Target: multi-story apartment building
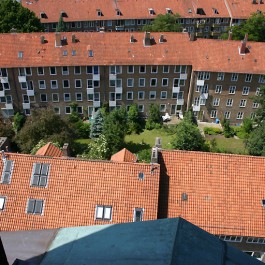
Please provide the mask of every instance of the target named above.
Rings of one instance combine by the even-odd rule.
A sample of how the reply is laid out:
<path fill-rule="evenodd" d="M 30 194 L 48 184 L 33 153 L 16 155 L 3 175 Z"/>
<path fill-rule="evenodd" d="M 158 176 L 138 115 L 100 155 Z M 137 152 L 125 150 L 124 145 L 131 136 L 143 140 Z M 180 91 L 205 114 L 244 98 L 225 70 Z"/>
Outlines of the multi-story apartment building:
<path fill-rule="evenodd" d="M 57 113 L 66 115 L 71 113 L 71 102 L 77 102 L 79 114 L 92 116 L 95 110 L 107 102 L 111 108 L 117 108 L 123 105 L 128 109 L 131 104 L 136 103 L 141 114 L 145 116 L 151 103 L 159 104 L 161 113 L 176 114 L 192 108 L 199 120 L 214 121 L 225 117 L 233 123 L 241 123 L 244 117 L 252 116 L 258 106 L 251 97 L 259 93 L 259 88 L 265 81 L 263 75 L 265 68 L 263 57 L 264 44 L 243 42 L 200 39 L 195 40 L 193 34 L 189 37 L 188 33 L 156 33 L 152 34 L 146 33 L 83 33 L 55 33 L 5 34 L 1 35 L 0 52 L 1 83 L 0 94 L 0 106 L 5 116 L 13 115 L 14 111 L 23 110 L 28 116 L 33 108 L 44 107 L 52 107 Z"/>

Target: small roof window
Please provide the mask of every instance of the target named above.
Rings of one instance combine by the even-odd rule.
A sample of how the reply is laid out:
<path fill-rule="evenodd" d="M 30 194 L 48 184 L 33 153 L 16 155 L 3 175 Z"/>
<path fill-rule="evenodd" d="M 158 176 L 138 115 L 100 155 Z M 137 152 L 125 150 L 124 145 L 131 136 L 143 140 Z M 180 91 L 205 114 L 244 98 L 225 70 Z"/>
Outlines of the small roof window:
<path fill-rule="evenodd" d="M 88 56 L 91 57 L 93 57 L 93 50 L 89 50 L 88 52 Z"/>
<path fill-rule="evenodd" d="M 262 206 L 265 207 L 265 199 L 262 199 Z"/>
<path fill-rule="evenodd" d="M 99 9 L 97 9 L 97 15 L 99 16 L 103 16 L 103 14 L 101 10 Z"/>
<path fill-rule="evenodd" d="M 18 51 L 18 58 L 23 58 L 23 51 Z"/>
<path fill-rule="evenodd" d="M 76 56 L 76 50 L 72 50 L 72 56 Z"/>
<path fill-rule="evenodd" d="M 116 14 L 117 16 L 121 16 L 122 14 L 120 10 L 118 9 L 116 9 Z"/>
<path fill-rule="evenodd" d="M 0 210 L 3 210 L 4 209 L 6 197 L 0 196 Z"/>
<path fill-rule="evenodd" d="M 138 176 L 139 180 L 143 180 L 144 178 L 144 173 L 143 172 L 139 172 Z"/>
<path fill-rule="evenodd" d="M 153 8 L 148 8 L 150 16 L 151 15 L 155 15 L 155 12 Z"/>

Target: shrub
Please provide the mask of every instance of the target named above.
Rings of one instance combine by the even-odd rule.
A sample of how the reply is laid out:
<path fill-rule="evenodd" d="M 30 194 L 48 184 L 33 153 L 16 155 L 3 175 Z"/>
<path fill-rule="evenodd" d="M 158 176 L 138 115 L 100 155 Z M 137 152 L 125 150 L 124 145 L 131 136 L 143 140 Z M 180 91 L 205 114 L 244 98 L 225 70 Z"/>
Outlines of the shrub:
<path fill-rule="evenodd" d="M 204 127 L 204 133 L 210 135 L 216 135 L 221 134 L 223 133 L 222 129 L 218 128 L 210 127 Z"/>

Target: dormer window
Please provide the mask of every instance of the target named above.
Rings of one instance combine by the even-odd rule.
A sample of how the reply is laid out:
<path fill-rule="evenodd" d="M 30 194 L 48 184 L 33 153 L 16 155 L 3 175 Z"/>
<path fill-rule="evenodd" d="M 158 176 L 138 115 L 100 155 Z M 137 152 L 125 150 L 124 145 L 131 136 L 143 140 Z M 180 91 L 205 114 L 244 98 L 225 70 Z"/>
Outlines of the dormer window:
<path fill-rule="evenodd" d="M 172 14 L 172 10 L 170 8 L 166 8 L 166 13 L 168 14 Z"/>
<path fill-rule="evenodd" d="M 120 10 L 118 9 L 116 9 L 116 14 L 117 16 L 121 16 L 122 14 Z"/>
<path fill-rule="evenodd" d="M 65 11 L 61 11 L 61 16 L 63 17 L 67 17 L 67 13 Z"/>
<path fill-rule="evenodd" d="M 47 16 L 45 12 L 41 12 L 40 14 L 40 18 L 44 18 L 42 19 L 47 18 Z"/>
<path fill-rule="evenodd" d="M 206 15 L 203 8 L 197 8 L 197 14 L 202 15 Z"/>
<path fill-rule="evenodd" d="M 101 10 L 99 9 L 97 9 L 97 15 L 99 16 L 103 16 L 103 14 Z"/>
<path fill-rule="evenodd" d="M 192 13 L 192 9 L 190 7 L 188 10 L 188 13 Z"/>
<path fill-rule="evenodd" d="M 219 14 L 218 10 L 215 8 L 213 8 L 213 13 L 215 14 Z"/>
<path fill-rule="evenodd" d="M 153 8 L 149 8 L 148 11 L 149 9 L 149 14 L 151 15 L 155 15 L 155 12 Z"/>

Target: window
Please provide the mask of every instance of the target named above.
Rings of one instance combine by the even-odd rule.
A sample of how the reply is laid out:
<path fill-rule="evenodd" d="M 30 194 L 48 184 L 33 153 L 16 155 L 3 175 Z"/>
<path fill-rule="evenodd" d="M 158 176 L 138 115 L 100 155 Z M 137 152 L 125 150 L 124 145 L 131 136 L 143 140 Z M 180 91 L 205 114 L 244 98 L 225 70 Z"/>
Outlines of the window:
<path fill-rule="evenodd" d="M 76 79 L 75 82 L 75 88 L 82 88 L 82 80 L 80 79 Z"/>
<path fill-rule="evenodd" d="M 255 96 L 259 96 L 260 94 L 260 88 L 259 87 L 256 89 Z"/>
<path fill-rule="evenodd" d="M 0 68 L 0 76 L 5 77 L 9 76 L 8 75 L 8 73 L 7 68 Z"/>
<path fill-rule="evenodd" d="M 130 65 L 127 67 L 127 73 L 131 74 L 134 73 L 134 66 Z"/>
<path fill-rule="evenodd" d="M 163 99 L 167 99 L 167 91 L 161 91 L 160 98 Z"/>
<path fill-rule="evenodd" d="M 211 110 L 211 112 L 210 117 L 213 118 L 217 118 L 217 110 Z"/>
<path fill-rule="evenodd" d="M 196 88 L 196 92 L 204 93 L 208 93 L 208 84 L 203 85 L 205 86 L 197 86 Z"/>
<path fill-rule="evenodd" d="M 133 222 L 136 222 L 143 221 L 143 209 L 141 208 L 136 208 L 135 207 L 134 212 Z"/>
<path fill-rule="evenodd" d="M 144 112 L 144 105 L 140 105 L 142 104 L 138 105 L 138 111 L 140 112 Z"/>
<path fill-rule="evenodd" d="M 56 75 L 56 67 L 50 67 L 50 75 Z"/>
<path fill-rule="evenodd" d="M 169 71 L 170 67 L 168 65 L 164 65 L 163 68 L 163 73 L 169 73 Z"/>
<path fill-rule="evenodd" d="M 264 244 L 265 244 L 265 238 L 258 238 L 252 237 L 248 237 L 246 242 L 249 243 Z"/>
<path fill-rule="evenodd" d="M 47 102 L 47 94 L 40 94 L 40 101 L 43 102 Z"/>
<path fill-rule="evenodd" d="M 239 107 L 246 107 L 247 100 L 245 99 L 241 99 L 240 102 Z"/>
<path fill-rule="evenodd" d="M 68 55 L 68 51 L 67 50 L 63 50 L 63 56 L 67 56 Z"/>
<path fill-rule="evenodd" d="M 238 112 L 237 114 L 237 118 L 235 119 L 241 119 L 239 120 L 243 119 L 244 113 L 245 112 Z"/>
<path fill-rule="evenodd" d="M 219 106 L 220 100 L 220 98 L 214 98 L 213 101 L 213 106 Z"/>
<path fill-rule="evenodd" d="M 158 71 L 158 66 L 156 65 L 152 65 L 151 68 L 151 73 L 157 73 Z"/>
<path fill-rule="evenodd" d="M 27 82 L 20 82 L 21 88 L 22 89 L 27 89 L 28 87 L 28 86 Z"/>
<path fill-rule="evenodd" d="M 81 106 L 77 106 L 77 113 L 79 114 L 83 114 L 83 107 Z"/>
<path fill-rule="evenodd" d="M 127 92 L 127 100 L 133 100 L 133 92 L 129 91 L 131 92 Z"/>
<path fill-rule="evenodd" d="M 236 86 L 230 86 L 229 89 L 229 94 L 235 94 L 236 88 Z"/>
<path fill-rule="evenodd" d="M 145 92 L 143 91 L 139 91 L 138 94 L 138 100 L 144 100 L 145 96 Z"/>
<path fill-rule="evenodd" d="M 198 72 L 198 80 L 209 80 L 210 78 L 210 72 Z"/>
<path fill-rule="evenodd" d="M 259 78 L 259 83 L 265 83 L 265 75 L 260 75 Z"/>
<path fill-rule="evenodd" d="M 65 80 L 61 81 L 63 82 L 63 88 L 70 88 L 70 84 L 69 80 Z"/>
<path fill-rule="evenodd" d="M 70 106 L 66 106 L 65 109 L 65 114 L 71 114 L 71 107 Z"/>
<path fill-rule="evenodd" d="M 38 81 L 39 85 L 39 89 L 46 89 L 46 85 L 45 80 L 40 80 Z"/>
<path fill-rule="evenodd" d="M 83 100 L 82 97 L 82 93 L 77 93 L 75 94 L 76 98 L 76 101 L 82 101 Z"/>
<path fill-rule="evenodd" d="M 74 73 L 77 75 L 81 74 L 81 67 L 79 66 L 75 66 L 74 69 Z"/>
<path fill-rule="evenodd" d="M 62 66 L 62 75 L 69 75 L 69 67 L 67 66 Z"/>
<path fill-rule="evenodd" d="M 160 104 L 160 110 L 159 108 L 160 112 L 166 112 L 166 104 Z"/>
<path fill-rule="evenodd" d="M 127 81 L 127 87 L 133 87 L 134 85 L 134 78 L 128 78 Z"/>
<path fill-rule="evenodd" d="M 76 56 L 76 50 L 72 50 L 72 56 Z"/>
<path fill-rule="evenodd" d="M 245 77 L 245 82 L 251 82 L 252 80 L 252 74 L 246 74 Z"/>
<path fill-rule="evenodd" d="M 231 81 L 237 81 L 238 79 L 238 73 L 232 73 L 231 77 Z"/>
<path fill-rule="evenodd" d="M 226 105 L 226 106 L 230 106 L 230 108 L 233 104 L 233 99 L 229 98 L 228 100 L 227 98 Z"/>
<path fill-rule="evenodd" d="M 11 180 L 12 173 L 14 162 L 14 161 L 9 160 L 5 160 L 2 174 L 1 183 L 4 184 L 10 184 L 10 180 Z"/>
<path fill-rule="evenodd" d="M 156 99 L 156 91 L 150 91 L 149 94 L 149 99 L 152 100 Z"/>
<path fill-rule="evenodd" d="M 98 220 L 111 220 L 112 216 L 112 206 L 108 206 L 98 205 L 96 207 L 96 214 L 95 219 Z"/>
<path fill-rule="evenodd" d="M 47 183 L 48 176 L 50 167 L 50 164 L 42 163 L 34 163 L 33 168 L 33 170 L 31 182 L 31 186 L 44 187 L 46 187 Z"/>
<path fill-rule="evenodd" d="M 121 74 L 122 72 L 122 66 L 114 65 L 113 65 L 108 68 L 110 68 L 109 72 L 111 73 L 109 74 Z"/>
<path fill-rule="evenodd" d="M 168 86 L 168 78 L 162 78 L 162 85 L 163 87 Z"/>
<path fill-rule="evenodd" d="M 220 85 L 216 85 L 215 92 L 216 93 L 221 94 L 222 90 L 222 86 Z"/>
<path fill-rule="evenodd" d="M 225 119 L 230 119 L 231 113 L 230 111 L 225 111 L 224 116 Z"/>
<path fill-rule="evenodd" d="M 150 81 L 150 86 L 153 87 L 157 86 L 157 79 L 155 78 L 151 78 Z"/>
<path fill-rule="evenodd" d="M 6 197 L 0 196 L 0 210 L 4 210 Z"/>
<path fill-rule="evenodd" d="M 43 211 L 43 206 L 44 202 L 43 200 L 33 199 L 28 199 L 27 210 L 26 209 L 27 214 L 39 214 L 41 215 Z"/>
<path fill-rule="evenodd" d="M 145 87 L 145 78 L 139 78 L 139 87 Z"/>
<path fill-rule="evenodd" d="M 218 237 L 220 238 L 220 239 L 224 241 L 233 242 L 242 242 L 243 237 L 233 236 L 228 236 L 222 235 Z"/>
<path fill-rule="evenodd" d="M 64 101 L 67 101 L 65 102 L 70 101 L 71 101 L 71 97 L 70 93 L 64 93 Z"/>
<path fill-rule="evenodd" d="M 122 93 L 116 93 L 116 100 L 122 100 Z"/>
<path fill-rule="evenodd" d="M 53 93 L 52 96 L 52 101 L 55 102 L 59 102 L 59 94 L 57 93 Z"/>
<path fill-rule="evenodd" d="M 88 74 L 92 74 L 92 68 L 93 70 L 92 66 L 87 66 L 86 69 L 87 69 L 86 72 Z"/>
<path fill-rule="evenodd" d="M 250 87 L 243 87 L 242 94 L 243 95 L 248 95 L 249 93 Z"/>
<path fill-rule="evenodd" d="M 25 94 L 26 95 L 22 95 L 23 101 L 23 103 L 30 103 L 29 96 Z"/>
<path fill-rule="evenodd" d="M 140 67 L 139 65 L 139 73 L 145 73 L 146 71 L 146 66 L 145 65 L 141 65 Z"/>
<path fill-rule="evenodd" d="M 19 51 L 18 54 L 18 58 L 23 58 L 23 51 Z"/>
<path fill-rule="evenodd" d="M 58 87 L 58 85 L 57 80 L 52 80 L 50 81 L 51 85 L 51 89 L 57 89 Z"/>
<path fill-rule="evenodd" d="M 252 107 L 253 108 L 259 108 L 259 103 L 257 102 L 253 102 Z"/>
<path fill-rule="evenodd" d="M 217 75 L 217 81 L 223 81 L 224 79 L 225 74 L 221 72 L 220 71 Z"/>
<path fill-rule="evenodd" d="M 88 52 L 88 56 L 91 57 L 93 57 L 93 50 L 89 50 Z"/>
<path fill-rule="evenodd" d="M 116 83 L 116 80 L 109 80 L 109 87 L 115 87 Z M 128 84 L 127 85 L 128 87 Z"/>

